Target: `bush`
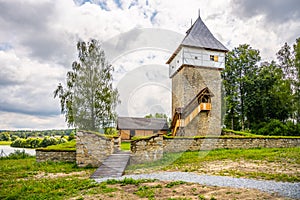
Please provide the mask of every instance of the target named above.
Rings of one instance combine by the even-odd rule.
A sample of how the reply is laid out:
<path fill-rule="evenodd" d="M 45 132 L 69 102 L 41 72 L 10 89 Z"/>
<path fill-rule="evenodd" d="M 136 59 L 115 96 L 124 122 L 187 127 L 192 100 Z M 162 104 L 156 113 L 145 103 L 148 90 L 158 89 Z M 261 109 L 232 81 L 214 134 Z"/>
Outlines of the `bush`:
<path fill-rule="evenodd" d="M 29 145 L 26 147 L 31 148 L 35 148 L 39 147 L 42 141 L 42 139 L 38 138 L 28 138 L 26 141 L 26 143 Z"/>
<path fill-rule="evenodd" d="M 63 137 L 62 137 L 58 139 L 57 144 L 60 144 L 68 142 L 68 140 Z"/>
<path fill-rule="evenodd" d="M 11 143 L 11 146 L 14 147 L 20 147 L 24 148 L 26 145 L 26 139 L 20 138 L 17 139 Z"/>
<path fill-rule="evenodd" d="M 110 135 L 118 135 L 118 130 L 115 128 L 106 128 L 104 131 L 105 134 Z"/>
<path fill-rule="evenodd" d="M 70 133 L 70 134 L 68 138 L 68 141 L 74 140 L 76 137 L 75 138 L 75 133 L 74 132 Z"/>
<path fill-rule="evenodd" d="M 11 136 L 11 141 L 14 141 L 19 138 L 18 136 L 14 135 Z"/>
<path fill-rule="evenodd" d="M 45 136 L 40 145 L 40 147 L 46 147 L 51 145 L 55 145 L 58 144 L 58 140 L 54 137 Z"/>
<path fill-rule="evenodd" d="M 10 141 L 11 140 L 10 135 L 8 132 L 3 132 L 1 133 L 0 134 L 0 141 Z"/>
<path fill-rule="evenodd" d="M 284 136 L 300 136 L 300 124 L 297 124 L 295 125 L 291 122 L 284 123 L 276 119 L 272 119 L 269 123 L 261 123 L 257 126 L 257 130 L 256 133 L 261 135 L 265 135 Z"/>

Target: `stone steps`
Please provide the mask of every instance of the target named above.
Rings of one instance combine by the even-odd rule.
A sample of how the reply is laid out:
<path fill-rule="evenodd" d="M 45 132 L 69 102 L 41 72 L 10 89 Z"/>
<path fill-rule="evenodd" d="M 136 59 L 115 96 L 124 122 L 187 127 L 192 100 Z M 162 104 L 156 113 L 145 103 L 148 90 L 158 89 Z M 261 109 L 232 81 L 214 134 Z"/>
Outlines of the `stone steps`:
<path fill-rule="evenodd" d="M 117 151 L 109 156 L 106 160 L 104 160 L 100 167 L 94 172 L 90 178 L 95 179 L 106 177 L 111 177 L 115 178 L 120 177 L 122 176 L 129 161 L 130 157 L 130 152 Z"/>

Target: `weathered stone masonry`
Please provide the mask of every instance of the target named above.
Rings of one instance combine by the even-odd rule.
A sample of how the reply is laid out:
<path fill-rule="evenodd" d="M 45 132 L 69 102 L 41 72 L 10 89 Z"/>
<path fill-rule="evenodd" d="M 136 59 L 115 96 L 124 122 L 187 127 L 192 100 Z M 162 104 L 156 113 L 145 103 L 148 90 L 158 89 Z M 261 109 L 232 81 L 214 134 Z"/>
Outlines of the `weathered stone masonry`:
<path fill-rule="evenodd" d="M 50 151 L 38 150 L 37 148 L 36 153 L 36 161 L 39 162 L 53 161 L 54 162 L 75 162 L 76 160 L 76 152 L 74 151 Z"/>
<path fill-rule="evenodd" d="M 119 137 L 114 138 L 112 137 L 107 137 L 103 135 L 89 132 L 81 131 L 76 133 L 76 162 L 79 167 L 91 166 L 95 167 L 99 167 L 104 160 L 115 151 L 119 150 L 120 144 L 121 141 Z"/>
<path fill-rule="evenodd" d="M 161 159 L 163 156 L 163 139 L 162 135 L 156 136 L 158 135 L 147 138 L 148 139 L 135 140 L 131 142 L 131 153 L 130 164 L 134 164 L 150 162 Z"/>
<path fill-rule="evenodd" d="M 225 149 L 223 148 L 232 149 L 241 148 L 245 149 L 262 147 L 263 148 L 283 148 L 296 147 L 300 146 L 300 138 L 261 138 L 223 137 L 189 138 L 165 138 L 161 135 L 157 135 L 146 139 L 142 139 L 131 142 L 131 150 L 132 152 L 131 157 L 130 164 L 136 164 L 156 161 L 162 158 L 164 153 L 176 152 L 193 151 L 205 150 L 220 149 Z"/>
<path fill-rule="evenodd" d="M 76 162 L 79 167 L 91 166 L 95 167 L 99 167 L 104 160 L 110 155 L 114 152 L 120 150 L 121 141 L 120 137 L 110 137 L 95 133 L 84 131 L 79 131 L 76 135 L 76 151 L 63 151 L 59 150 L 53 151 L 38 149 L 36 151 L 36 158 L 37 162 L 44 162 L 48 161 L 61 162 Z"/>

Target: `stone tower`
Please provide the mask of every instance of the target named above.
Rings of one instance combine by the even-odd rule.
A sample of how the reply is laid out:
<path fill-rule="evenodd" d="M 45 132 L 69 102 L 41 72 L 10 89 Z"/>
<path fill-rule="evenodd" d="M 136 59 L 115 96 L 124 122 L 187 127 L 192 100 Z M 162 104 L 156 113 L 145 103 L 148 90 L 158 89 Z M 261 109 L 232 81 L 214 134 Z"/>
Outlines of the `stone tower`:
<path fill-rule="evenodd" d="M 228 51 L 226 47 L 219 42 L 212 34 L 199 16 L 198 18 L 188 31 L 182 42 L 166 63 L 169 64 L 169 75 L 172 80 L 172 122 L 171 127 L 173 135 L 182 136 L 211 135 L 219 135 L 221 132 L 221 81 L 221 72 L 225 65 L 225 53 Z"/>

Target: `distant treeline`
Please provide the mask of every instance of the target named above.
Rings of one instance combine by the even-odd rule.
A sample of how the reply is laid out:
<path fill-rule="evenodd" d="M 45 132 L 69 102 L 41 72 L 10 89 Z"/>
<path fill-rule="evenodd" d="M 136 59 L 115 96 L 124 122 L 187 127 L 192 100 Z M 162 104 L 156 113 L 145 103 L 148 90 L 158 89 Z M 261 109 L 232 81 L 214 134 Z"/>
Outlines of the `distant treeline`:
<path fill-rule="evenodd" d="M 68 136 L 75 130 L 73 129 L 63 129 L 59 130 L 14 130 L 16 131 L 8 130 L 0 130 L 0 136 L 1 135 L 2 135 L 1 133 L 6 133 L 12 138 L 14 137 L 23 138 L 25 139 L 29 137 L 37 137 L 54 136 Z M 1 137 L 0 140 L 1 142 Z"/>

